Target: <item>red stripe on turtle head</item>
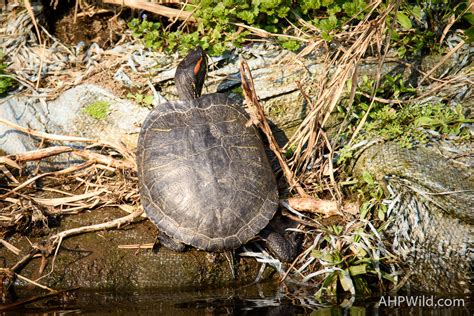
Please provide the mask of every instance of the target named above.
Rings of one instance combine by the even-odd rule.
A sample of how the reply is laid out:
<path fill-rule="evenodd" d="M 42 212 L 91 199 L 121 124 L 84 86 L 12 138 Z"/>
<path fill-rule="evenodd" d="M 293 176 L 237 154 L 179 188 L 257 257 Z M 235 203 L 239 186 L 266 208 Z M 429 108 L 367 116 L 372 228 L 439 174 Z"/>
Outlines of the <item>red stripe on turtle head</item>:
<path fill-rule="evenodd" d="M 204 57 L 200 57 L 196 64 L 194 68 L 194 75 L 197 75 L 199 72 L 202 64 L 203 58 Z"/>

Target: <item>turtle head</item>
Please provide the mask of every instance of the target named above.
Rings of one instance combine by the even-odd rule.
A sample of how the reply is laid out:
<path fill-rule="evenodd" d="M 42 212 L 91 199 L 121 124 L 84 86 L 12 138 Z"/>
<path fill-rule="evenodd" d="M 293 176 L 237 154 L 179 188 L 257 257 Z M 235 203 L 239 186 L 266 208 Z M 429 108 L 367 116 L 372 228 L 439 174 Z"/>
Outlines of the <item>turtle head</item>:
<path fill-rule="evenodd" d="M 207 71 L 207 65 L 206 54 L 200 46 L 198 46 L 188 54 L 179 64 L 176 70 L 175 77 L 175 83 L 180 100 L 190 100 L 195 99 L 201 96 L 203 85 Z"/>

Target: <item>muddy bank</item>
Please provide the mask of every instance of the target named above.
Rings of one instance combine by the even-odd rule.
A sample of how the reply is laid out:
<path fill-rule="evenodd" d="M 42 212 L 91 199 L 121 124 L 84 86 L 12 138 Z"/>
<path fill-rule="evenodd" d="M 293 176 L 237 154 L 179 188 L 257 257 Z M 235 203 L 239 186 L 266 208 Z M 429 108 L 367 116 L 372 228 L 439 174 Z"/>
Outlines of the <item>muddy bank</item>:
<path fill-rule="evenodd" d="M 223 254 L 213 254 L 195 250 L 191 250 L 178 254 L 161 246 L 156 252 L 151 249 L 122 249 L 118 246 L 153 243 L 157 232 L 153 224 L 144 219 L 118 229 L 89 233 L 71 237 L 63 241 L 55 260 L 52 255 L 46 259 L 47 264 L 40 282 L 56 289 L 63 289 L 76 287 L 100 289 L 129 290 L 163 287 L 183 288 L 213 287 L 235 284 L 251 283 L 256 279 L 260 266 L 255 260 L 236 257 L 238 261 L 237 277 L 233 279 L 229 264 Z M 100 223 L 124 216 L 124 212 L 113 208 L 102 208 L 63 218 L 60 227 L 51 230 L 51 234 L 67 229 Z M 18 257 L 4 247 L 0 248 L 0 256 L 5 266 L 11 266 L 31 250 L 30 243 L 40 243 L 48 237 L 14 236 L 8 241 L 22 251 Z M 36 279 L 39 275 L 39 270 L 42 264 L 42 256 L 37 256 L 19 273 L 27 278 Z M 21 280 L 17 280 L 18 285 L 29 285 Z M 270 268 L 266 276 L 271 274 Z"/>

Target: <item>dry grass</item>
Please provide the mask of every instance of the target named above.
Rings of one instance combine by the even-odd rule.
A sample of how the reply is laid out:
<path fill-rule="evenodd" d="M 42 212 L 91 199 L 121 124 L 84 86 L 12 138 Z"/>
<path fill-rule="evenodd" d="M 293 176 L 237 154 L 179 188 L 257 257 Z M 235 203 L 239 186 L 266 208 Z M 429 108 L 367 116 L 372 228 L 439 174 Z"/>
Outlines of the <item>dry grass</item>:
<path fill-rule="evenodd" d="M 51 236 L 40 243 L 31 245 L 32 249 L 11 267 L 0 268 L 0 272 L 13 280 L 17 278 L 54 293 L 60 293 L 37 282 L 26 278 L 18 273 L 36 254 L 53 255 L 52 268 L 54 271 L 54 260 L 59 250 L 62 240 L 78 234 L 120 227 L 132 222 L 143 213 L 139 200 L 134 155 L 121 146 L 100 143 L 92 140 L 37 132 L 8 123 L 12 127 L 36 137 L 53 141 L 68 141 L 92 143 L 91 145 L 82 149 L 74 149 L 68 146 L 53 146 L 25 153 L 0 157 L 0 170 L 5 176 L 6 182 L 0 186 L 0 208 L 0 225 L 3 229 L 0 234 L 0 241 L 8 251 L 19 254 L 19 250 L 13 245 L 9 244 L 5 239 L 15 233 L 29 233 L 32 227 L 41 230 L 48 230 L 48 217 L 58 217 L 75 214 L 84 210 L 95 209 L 107 206 L 116 206 L 130 213 L 123 217 L 107 222 L 63 231 Z M 73 155 L 77 158 L 82 158 L 83 162 L 56 171 L 44 172 L 39 165 L 61 154 Z M 37 171 L 29 172 L 34 165 Z"/>

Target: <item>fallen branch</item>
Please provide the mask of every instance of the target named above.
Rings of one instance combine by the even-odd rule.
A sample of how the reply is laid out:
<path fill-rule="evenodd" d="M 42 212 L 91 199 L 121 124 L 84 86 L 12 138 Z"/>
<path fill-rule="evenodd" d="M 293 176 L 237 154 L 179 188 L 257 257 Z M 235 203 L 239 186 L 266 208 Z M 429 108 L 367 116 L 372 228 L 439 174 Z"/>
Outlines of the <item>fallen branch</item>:
<path fill-rule="evenodd" d="M 242 79 L 242 86 L 246 101 L 249 107 L 253 109 L 254 117 L 252 117 L 253 123 L 259 123 L 261 129 L 265 134 L 268 140 L 270 148 L 276 156 L 282 169 L 286 179 L 291 188 L 295 188 L 300 196 L 307 197 L 308 195 L 295 178 L 294 174 L 288 166 L 285 158 L 282 154 L 279 145 L 274 137 L 265 115 L 263 108 L 258 99 L 258 97 L 255 91 L 253 80 L 250 69 L 247 63 L 244 59 L 241 59 L 240 66 L 240 71 Z"/>
<path fill-rule="evenodd" d="M 116 168 L 123 169 L 129 169 L 136 170 L 136 166 L 135 162 L 126 160 L 118 160 L 111 157 L 103 155 L 89 151 L 83 150 L 77 150 L 73 153 L 83 158 L 93 162 L 98 163 Z"/>
<path fill-rule="evenodd" d="M 38 203 L 46 206 L 50 206 L 57 207 L 57 206 L 75 202 L 86 199 L 89 199 L 98 195 L 102 194 L 106 190 L 100 190 L 96 191 L 90 192 L 84 194 L 76 195 L 68 197 L 58 198 L 51 198 L 47 199 L 43 198 L 32 198 L 34 201 Z"/>
<path fill-rule="evenodd" d="M 139 208 L 134 212 L 123 217 L 119 218 L 103 223 L 70 229 L 59 233 L 52 236 L 48 239 L 53 243 L 53 246 L 56 246 L 60 240 L 72 236 L 84 233 L 105 230 L 115 228 L 119 228 L 122 226 L 130 223 L 137 218 L 140 217 L 143 212 L 143 208 Z"/>
<path fill-rule="evenodd" d="M 304 211 L 308 212 L 324 214 L 326 216 L 339 215 L 340 213 L 338 210 L 338 202 L 331 200 L 318 200 L 313 198 L 307 197 L 302 198 L 298 197 L 294 197 L 284 200 L 289 206 L 298 211 Z"/>
<path fill-rule="evenodd" d="M 359 210 L 358 204 L 353 202 L 346 202 L 340 208 L 337 201 L 331 200 L 320 200 L 310 197 L 292 197 L 281 201 L 287 204 L 292 208 L 298 211 L 323 214 L 327 217 L 335 215 L 341 215 L 341 209 L 344 213 L 348 213 L 353 215 L 358 214 Z"/>
<path fill-rule="evenodd" d="M 133 9 L 139 9 L 143 10 L 171 18 L 175 18 L 185 20 L 192 22 L 196 22 L 196 19 L 192 17 L 190 12 L 188 12 L 177 9 L 172 8 L 158 4 L 144 1 L 130 0 L 103 0 L 104 3 L 119 5 L 129 7 Z M 173 1 L 173 3 L 182 3 L 179 1 Z M 171 3 L 171 1 L 167 1 L 167 3 Z"/>
<path fill-rule="evenodd" d="M 99 142 L 95 139 L 92 139 L 80 137 L 70 136 L 58 135 L 41 132 L 35 131 L 29 128 L 25 128 L 15 124 L 7 120 L 0 118 L 0 123 L 8 126 L 14 129 L 40 138 L 59 141 L 80 142 L 87 142 L 92 143 Z"/>
<path fill-rule="evenodd" d="M 42 149 L 27 152 L 19 154 L 11 155 L 6 158 L 8 158 L 18 162 L 19 161 L 27 161 L 38 160 L 63 153 L 65 153 L 73 151 L 72 147 L 66 146 L 53 146 L 55 147 L 50 147 Z"/>
<path fill-rule="evenodd" d="M 81 164 L 72 166 L 58 171 L 45 173 L 44 174 L 40 174 L 30 179 L 29 179 L 20 185 L 2 195 L 0 195 L 0 199 L 4 199 L 12 194 L 29 185 L 39 179 L 44 177 L 49 176 L 61 175 L 77 171 L 87 167 L 93 164 L 93 162 L 89 161 L 88 161 Z"/>

